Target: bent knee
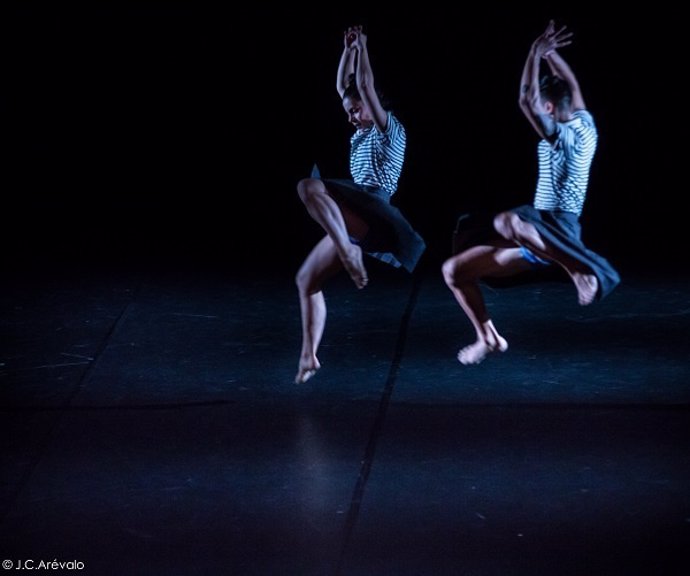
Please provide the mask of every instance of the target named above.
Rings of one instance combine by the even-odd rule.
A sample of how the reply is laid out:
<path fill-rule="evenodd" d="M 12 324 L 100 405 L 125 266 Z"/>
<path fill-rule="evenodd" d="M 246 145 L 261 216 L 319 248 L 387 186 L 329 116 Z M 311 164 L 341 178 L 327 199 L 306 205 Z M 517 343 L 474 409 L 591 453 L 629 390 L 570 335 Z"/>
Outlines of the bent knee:
<path fill-rule="evenodd" d="M 456 256 L 445 261 L 442 266 L 442 275 L 445 281 L 448 286 L 458 286 L 472 279 L 472 276 L 461 254 Z"/>
<path fill-rule="evenodd" d="M 301 295 L 310 295 L 320 291 L 321 287 L 320 283 L 315 276 L 311 268 L 306 265 L 302 265 L 295 276 L 295 281 L 298 291 Z"/>
<path fill-rule="evenodd" d="M 508 240 L 514 241 L 519 234 L 520 225 L 522 223 L 520 219 L 515 213 L 509 212 L 502 212 L 495 216 L 493 223 L 494 228 L 498 233 L 499 235 Z"/>
<path fill-rule="evenodd" d="M 313 178 L 304 178 L 298 182 L 297 187 L 298 195 L 303 202 L 306 202 L 316 194 L 321 194 L 325 192 L 325 186 L 321 180 Z"/>
<path fill-rule="evenodd" d="M 295 283 L 298 289 L 301 293 L 306 291 L 311 282 L 311 274 L 304 265 L 300 267 L 295 276 Z"/>

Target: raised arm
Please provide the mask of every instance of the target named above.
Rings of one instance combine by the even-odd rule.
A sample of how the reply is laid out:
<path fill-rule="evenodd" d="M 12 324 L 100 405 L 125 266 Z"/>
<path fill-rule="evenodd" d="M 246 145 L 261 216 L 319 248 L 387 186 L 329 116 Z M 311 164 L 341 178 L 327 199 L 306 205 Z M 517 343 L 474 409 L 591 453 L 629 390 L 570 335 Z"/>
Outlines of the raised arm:
<path fill-rule="evenodd" d="M 348 86 L 349 78 L 355 73 L 355 58 L 358 51 L 352 46 L 352 42 L 356 39 L 356 33 L 355 29 L 351 27 L 344 34 L 344 42 L 343 51 L 339 63 L 337 73 L 336 88 L 342 100 L 345 90 Z"/>
<path fill-rule="evenodd" d="M 356 33 L 356 37 L 351 45 L 358 51 L 356 71 L 356 82 L 359 93 L 364 103 L 368 105 L 372 113 L 373 119 L 377 129 L 381 132 L 385 131 L 388 117 L 387 113 L 381 104 L 374 85 L 374 77 L 369 58 L 367 44 L 367 37 L 362 31 L 361 26 L 355 27 Z"/>
<path fill-rule="evenodd" d="M 555 49 L 543 55 L 553 74 L 561 78 L 568 84 L 572 95 L 572 104 L 574 110 L 582 110 L 586 108 L 579 84 L 571 68 L 559 53 Z"/>
<path fill-rule="evenodd" d="M 540 95 L 539 76 L 541 59 L 547 55 L 553 53 L 558 48 L 570 44 L 571 33 L 565 33 L 565 28 L 555 31 L 554 21 L 550 21 L 545 31 L 533 43 L 528 54 L 522 73 L 520 89 L 519 104 L 523 112 L 541 138 L 550 140 L 554 137 L 556 129 L 556 122 L 547 112 L 542 102 Z"/>
<path fill-rule="evenodd" d="M 523 68 L 520 84 L 519 105 L 525 116 L 541 138 L 546 138 L 541 124 L 537 119 L 533 109 L 540 104 L 538 80 L 535 84 L 533 79 L 535 75 L 533 69 L 536 65 L 538 77 L 539 60 L 535 58 L 535 46 L 533 42 Z"/>

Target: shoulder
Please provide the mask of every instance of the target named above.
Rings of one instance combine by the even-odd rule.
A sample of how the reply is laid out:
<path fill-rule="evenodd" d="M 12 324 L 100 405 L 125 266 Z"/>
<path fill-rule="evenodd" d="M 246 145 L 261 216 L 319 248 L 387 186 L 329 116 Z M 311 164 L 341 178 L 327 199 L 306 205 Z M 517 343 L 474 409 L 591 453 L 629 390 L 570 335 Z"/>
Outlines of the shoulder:
<path fill-rule="evenodd" d="M 561 148 L 567 152 L 569 150 L 578 150 L 581 152 L 593 152 L 595 150 L 598 139 L 598 133 L 591 113 L 584 109 L 580 109 L 573 112 L 570 119 L 562 123 L 558 123 L 557 132 L 558 134 L 553 146 Z"/>
<path fill-rule="evenodd" d="M 404 131 L 404 127 L 402 123 L 392 111 L 387 111 L 388 123 L 387 128 L 391 128 L 398 130 Z"/>
<path fill-rule="evenodd" d="M 571 124 L 575 128 L 595 129 L 595 124 L 594 119 L 592 115 L 588 110 L 584 109 L 580 109 L 573 112 L 571 120 L 566 124 Z"/>
<path fill-rule="evenodd" d="M 380 134 L 381 136 L 391 140 L 405 138 L 405 129 L 403 125 L 397 117 L 391 111 L 387 111 L 387 120 L 385 129 Z"/>
<path fill-rule="evenodd" d="M 585 138 L 589 135 L 596 138 L 597 131 L 593 117 L 590 112 L 584 109 L 580 109 L 573 112 L 569 120 L 557 123 L 558 139 L 565 139 L 569 141 L 572 139 Z"/>

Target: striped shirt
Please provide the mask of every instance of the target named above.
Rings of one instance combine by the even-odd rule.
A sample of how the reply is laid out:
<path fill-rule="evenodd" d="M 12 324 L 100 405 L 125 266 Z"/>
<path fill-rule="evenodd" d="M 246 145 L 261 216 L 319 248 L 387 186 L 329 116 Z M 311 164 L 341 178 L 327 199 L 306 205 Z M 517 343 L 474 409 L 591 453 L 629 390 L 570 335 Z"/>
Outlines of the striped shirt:
<path fill-rule="evenodd" d="M 585 110 L 576 110 L 569 121 L 556 124 L 557 136 L 553 143 L 543 140 L 538 144 L 539 174 L 534 203 L 534 207 L 539 210 L 559 210 L 580 215 L 584 204 L 591 165 L 597 145 L 598 133 L 591 114 Z"/>
<path fill-rule="evenodd" d="M 387 123 L 385 131 L 381 132 L 373 125 L 369 128 L 357 130 L 351 138 L 350 165 L 351 174 L 355 183 L 361 185 L 382 188 L 391 196 L 395 193 L 403 165 L 406 140 L 405 128 L 389 110 L 387 114 Z"/>

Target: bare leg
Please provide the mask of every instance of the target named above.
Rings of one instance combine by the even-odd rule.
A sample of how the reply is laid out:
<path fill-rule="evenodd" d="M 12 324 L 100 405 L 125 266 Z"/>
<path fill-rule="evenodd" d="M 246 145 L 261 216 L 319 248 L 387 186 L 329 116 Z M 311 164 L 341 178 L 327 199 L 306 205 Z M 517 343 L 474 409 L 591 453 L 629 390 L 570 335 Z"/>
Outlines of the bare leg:
<path fill-rule="evenodd" d="M 362 251 L 360 247 L 350 241 L 349 230 L 355 237 L 362 238 L 366 232 L 366 224 L 349 211 L 344 211 L 329 194 L 323 182 L 317 179 L 310 178 L 301 180 L 298 184 L 298 192 L 310 215 L 326 232 L 331 239 L 337 254 L 346 270 L 359 289 L 364 288 L 368 282 L 368 277 L 363 262 Z"/>
<path fill-rule="evenodd" d="M 598 290 L 598 280 L 591 270 L 578 261 L 559 250 L 547 242 L 539 233 L 535 226 L 522 220 L 515 213 L 507 212 L 498 215 L 494 221 L 495 228 L 503 237 L 527 248 L 542 258 L 555 262 L 563 268 L 571 278 L 576 288 L 580 305 L 587 305 L 593 303 Z"/>
<path fill-rule="evenodd" d="M 342 265 L 330 236 L 326 236 L 319 242 L 308 256 L 298 272 L 296 279 L 299 296 L 302 325 L 302 346 L 298 368 L 295 380 L 297 384 L 304 383 L 312 377 L 321 366 L 316 354 L 324 331 L 326 319 L 326 306 L 322 288 L 322 283 L 342 269 Z"/>
<path fill-rule="evenodd" d="M 442 270 L 445 281 L 474 327 L 477 339 L 474 343 L 461 349 L 458 354 L 458 360 L 463 364 L 478 364 L 491 352 L 508 350 L 508 343 L 498 332 L 488 314 L 478 282 L 480 278 L 491 276 L 506 276 L 529 269 L 529 265 L 522 257 L 518 248 L 501 248 L 493 246 L 476 246 L 451 258 L 444 263 Z"/>

